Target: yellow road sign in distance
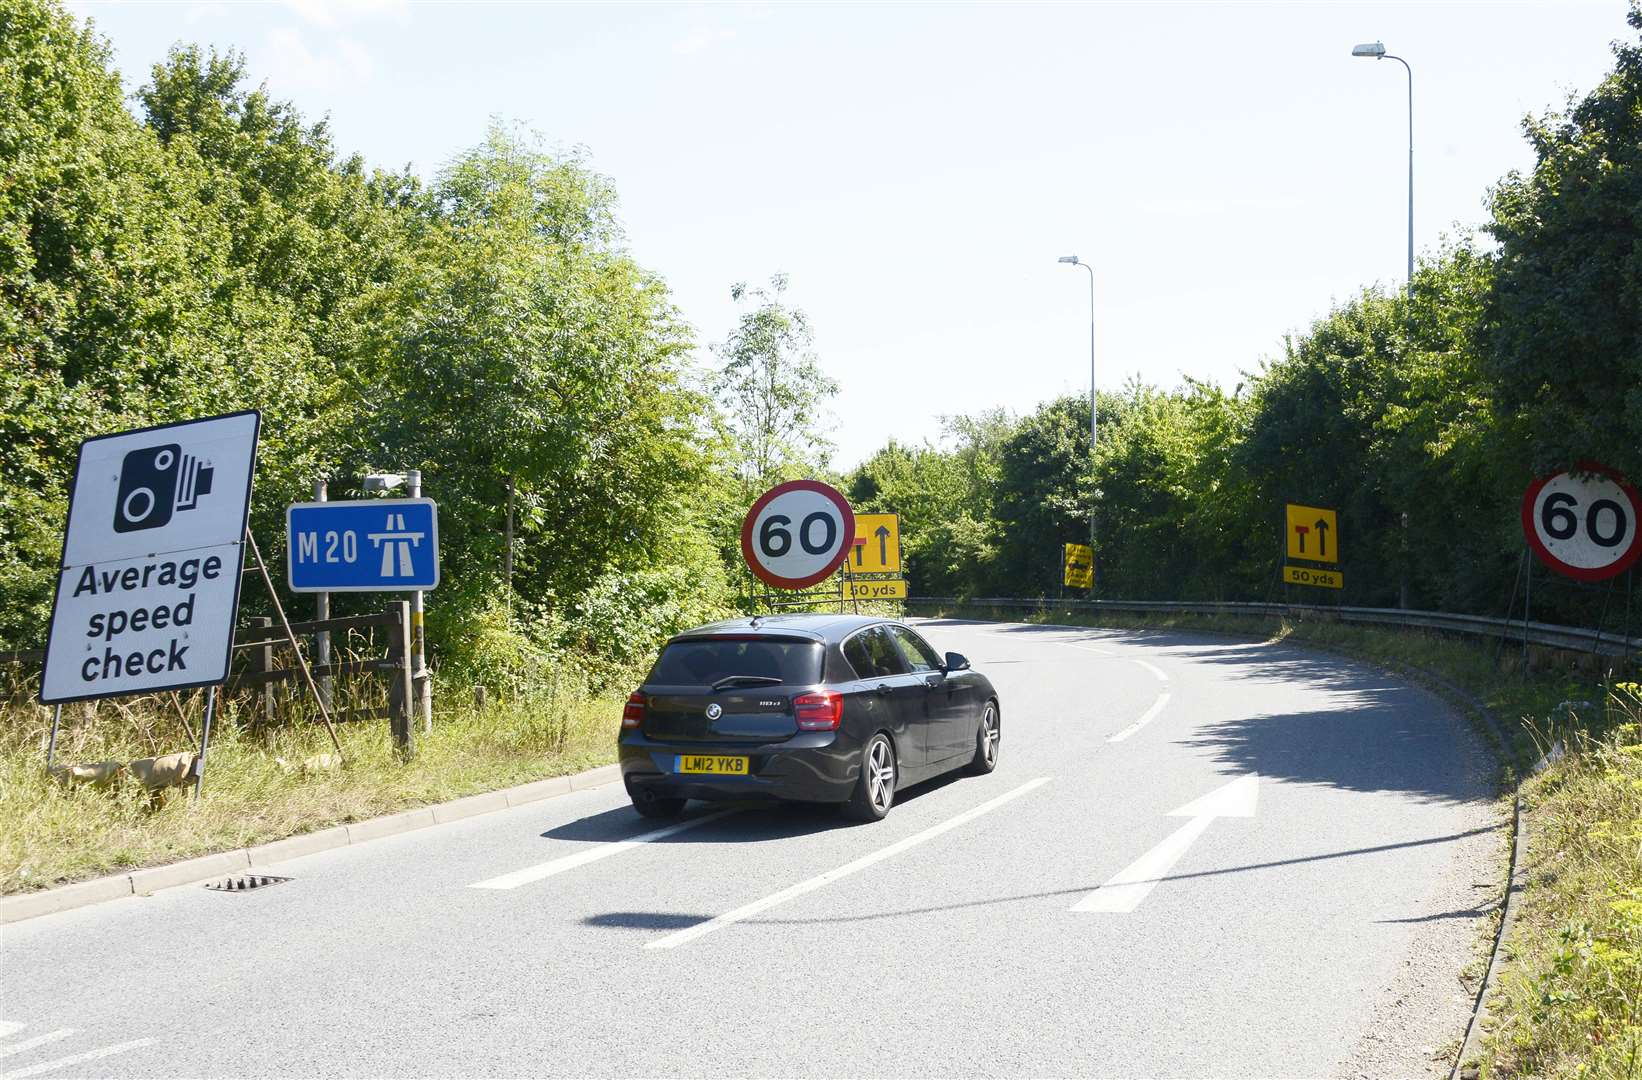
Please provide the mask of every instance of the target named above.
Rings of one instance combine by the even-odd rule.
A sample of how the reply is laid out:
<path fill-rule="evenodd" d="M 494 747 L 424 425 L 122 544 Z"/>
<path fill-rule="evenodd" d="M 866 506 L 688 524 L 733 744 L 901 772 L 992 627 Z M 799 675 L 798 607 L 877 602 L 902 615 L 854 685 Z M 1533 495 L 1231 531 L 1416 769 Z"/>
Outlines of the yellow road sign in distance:
<path fill-rule="evenodd" d="M 843 598 L 847 600 L 868 600 L 907 599 L 907 582 L 903 579 L 891 579 L 889 580 L 846 580 L 841 586 Z"/>
<path fill-rule="evenodd" d="M 855 545 L 850 556 L 850 570 L 857 574 L 900 573 L 902 569 L 900 552 L 898 515 L 893 513 L 862 513 L 855 515 L 856 528 Z"/>
<path fill-rule="evenodd" d="M 1336 589 L 1343 589 L 1343 577 L 1338 571 L 1288 565 L 1284 565 L 1284 578 L 1286 583 Z"/>
<path fill-rule="evenodd" d="M 1091 588 L 1093 584 L 1094 554 L 1092 547 L 1086 544 L 1066 543 L 1064 547 L 1063 561 L 1064 575 L 1063 579 L 1066 586 L 1076 588 Z"/>
<path fill-rule="evenodd" d="M 1286 504 L 1286 550 L 1288 557 L 1318 562 L 1337 563 L 1339 542 L 1336 514 L 1334 510 L 1294 504 Z"/>

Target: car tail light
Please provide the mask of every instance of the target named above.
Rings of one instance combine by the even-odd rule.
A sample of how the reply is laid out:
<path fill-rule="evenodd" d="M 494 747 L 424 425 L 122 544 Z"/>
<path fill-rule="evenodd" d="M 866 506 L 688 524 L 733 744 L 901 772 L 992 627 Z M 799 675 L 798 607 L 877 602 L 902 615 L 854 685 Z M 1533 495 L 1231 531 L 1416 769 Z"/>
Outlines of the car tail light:
<path fill-rule="evenodd" d="M 798 728 L 805 731 L 831 731 L 839 729 L 842 713 L 842 695 L 833 691 L 806 692 L 793 698 L 793 705 Z"/>
<path fill-rule="evenodd" d="M 645 716 L 647 701 L 644 695 L 638 692 L 633 692 L 628 698 L 623 711 L 621 724 L 622 728 L 639 728 L 642 724 Z"/>

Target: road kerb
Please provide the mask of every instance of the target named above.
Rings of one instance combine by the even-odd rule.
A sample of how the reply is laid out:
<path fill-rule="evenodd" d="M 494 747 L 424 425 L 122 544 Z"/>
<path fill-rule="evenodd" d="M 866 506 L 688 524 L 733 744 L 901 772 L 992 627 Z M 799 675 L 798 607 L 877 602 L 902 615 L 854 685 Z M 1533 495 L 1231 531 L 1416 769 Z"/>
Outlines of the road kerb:
<path fill-rule="evenodd" d="M 431 808 L 422 808 L 346 825 L 350 845 L 369 840 L 416 830 L 435 824 L 435 819 Z"/>
<path fill-rule="evenodd" d="M 133 895 L 147 895 L 160 889 L 200 882 L 259 866 L 509 808 L 607 784 L 620 778 L 619 766 L 610 764 L 570 776 L 557 777 L 359 822 L 332 827 L 248 848 L 216 853 L 163 866 L 117 874 L 30 893 L 0 897 L 0 926 Z"/>
<path fill-rule="evenodd" d="M 347 846 L 349 841 L 347 826 L 337 826 L 299 835 L 261 845 L 248 849 L 252 866 L 266 866 L 331 849 Z"/>
<path fill-rule="evenodd" d="M 509 802 L 505 791 L 498 791 L 457 799 L 450 802 L 433 805 L 432 810 L 435 822 L 440 824 L 465 818 L 508 808 Z"/>
<path fill-rule="evenodd" d="M 130 874 L 119 874 L 32 893 L 0 898 L 0 924 L 5 924 L 133 895 Z"/>
<path fill-rule="evenodd" d="M 504 792 L 509 808 L 569 793 L 571 789 L 570 777 L 558 777 L 526 784 L 508 789 Z"/>
<path fill-rule="evenodd" d="M 149 869 L 134 871 L 129 875 L 133 894 L 144 897 L 159 890 L 230 874 L 248 869 L 250 865 L 249 851 L 244 848 L 200 857 Z"/>

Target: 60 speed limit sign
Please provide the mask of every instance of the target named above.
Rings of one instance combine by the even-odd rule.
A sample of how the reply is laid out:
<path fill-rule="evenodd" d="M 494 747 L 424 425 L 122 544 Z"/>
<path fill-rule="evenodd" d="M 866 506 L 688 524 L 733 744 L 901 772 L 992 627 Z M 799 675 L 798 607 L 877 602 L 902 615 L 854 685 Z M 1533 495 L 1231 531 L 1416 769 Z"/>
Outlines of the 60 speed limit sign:
<path fill-rule="evenodd" d="M 773 587 L 796 590 L 807 588 L 827 578 L 846 560 L 855 536 L 855 518 L 845 496 L 826 484 L 808 479 L 782 483 L 759 497 L 745 517 L 741 532 L 741 547 L 746 562 L 756 576 Z"/>
<path fill-rule="evenodd" d="M 1642 554 L 1642 545 L 1639 541 L 1639 523 L 1642 519 L 1642 497 L 1617 471 L 1586 461 L 1573 470 L 1560 472 L 1537 480 L 1525 491 L 1521 511 L 1523 525 L 1529 544 L 1542 561 L 1564 575 L 1583 581 L 1603 580 L 1625 572 Z"/>

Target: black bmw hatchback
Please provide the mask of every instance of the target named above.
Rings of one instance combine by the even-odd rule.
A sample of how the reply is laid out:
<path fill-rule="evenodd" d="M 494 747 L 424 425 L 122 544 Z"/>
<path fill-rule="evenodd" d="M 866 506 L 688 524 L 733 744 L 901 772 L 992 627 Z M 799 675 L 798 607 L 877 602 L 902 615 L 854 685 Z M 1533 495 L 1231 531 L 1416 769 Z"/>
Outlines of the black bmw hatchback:
<path fill-rule="evenodd" d="M 618 751 L 625 785 L 638 813 L 655 818 L 677 816 L 690 798 L 710 800 L 760 798 L 839 803 L 851 817 L 874 822 L 888 813 L 897 789 L 961 767 L 982 775 L 996 768 L 1001 730 L 999 701 L 991 683 L 956 652 L 940 657 L 918 633 L 902 623 L 873 617 L 811 614 L 763 616 L 711 624 L 675 636 L 667 643 L 643 685 L 629 697 L 622 720 Z"/>

